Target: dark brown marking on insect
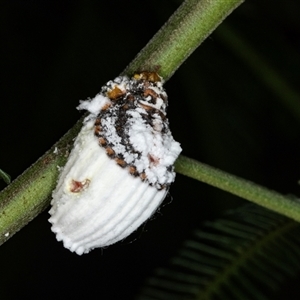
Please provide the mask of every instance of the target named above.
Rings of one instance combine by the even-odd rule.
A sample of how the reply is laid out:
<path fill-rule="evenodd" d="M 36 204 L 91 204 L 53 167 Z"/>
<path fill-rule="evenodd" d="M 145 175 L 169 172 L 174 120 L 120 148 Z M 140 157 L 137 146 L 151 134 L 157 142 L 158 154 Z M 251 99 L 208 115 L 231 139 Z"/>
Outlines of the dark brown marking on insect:
<path fill-rule="evenodd" d="M 154 156 L 150 154 L 148 154 L 148 158 L 151 166 L 152 165 L 155 166 L 159 164 L 159 159 Z"/>
<path fill-rule="evenodd" d="M 96 125 L 98 126 L 95 126 L 94 130 L 94 134 L 98 137 L 100 136 L 101 130 L 101 129 L 100 125 Z"/>
<path fill-rule="evenodd" d="M 167 188 L 169 185 L 165 184 L 158 184 L 160 185 L 156 186 L 158 190 L 162 190 Z"/>
<path fill-rule="evenodd" d="M 143 113 L 139 114 L 142 116 L 143 120 L 145 120 L 145 122 L 152 125 L 152 121 L 153 117 L 149 114 L 141 114 Z"/>
<path fill-rule="evenodd" d="M 127 103 L 123 105 L 122 108 L 124 111 L 128 110 L 129 108 L 129 104 Z"/>
<path fill-rule="evenodd" d="M 166 115 L 160 110 L 156 110 L 156 113 L 158 113 L 162 120 L 163 121 L 167 120 L 166 119 Z"/>
<path fill-rule="evenodd" d="M 127 164 L 124 160 L 119 158 L 115 158 L 116 163 L 123 168 L 124 168 L 128 165 Z"/>
<path fill-rule="evenodd" d="M 101 125 L 101 119 L 99 118 L 97 118 L 95 122 L 95 126 Z"/>
<path fill-rule="evenodd" d="M 128 82 L 128 86 L 124 87 L 113 86 L 120 83 L 120 81 L 111 82 L 106 86 L 102 88 L 102 95 L 107 96 L 111 101 L 99 113 L 95 122 L 95 134 L 98 138 L 99 146 L 104 147 L 108 157 L 114 160 L 116 164 L 128 171 L 130 175 L 136 177 L 154 187 L 160 190 L 168 187 L 168 183 L 163 185 L 158 182 L 149 183 L 145 168 L 142 172 L 138 172 L 135 163 L 142 157 L 142 153 L 137 151 L 131 142 L 129 132 L 129 126 L 132 124 L 131 119 L 135 118 L 131 111 L 137 111 L 143 120 L 142 122 L 153 129 L 153 134 L 158 133 L 163 134 L 168 132 L 168 121 L 165 114 L 165 106 L 161 109 L 154 108 L 159 102 L 164 101 L 167 106 L 167 95 L 160 91 L 160 85 L 155 83 L 162 80 L 156 72 L 143 72 L 140 74 L 135 74 L 134 79 Z M 112 122 L 115 129 L 115 134 L 120 138 L 116 143 L 125 147 L 125 152 L 134 155 L 133 163 L 129 164 L 124 160 L 123 151 L 114 151 L 115 142 L 110 138 L 111 132 L 104 121 Z M 159 158 L 149 154 L 148 159 L 149 163 L 147 168 L 154 167 L 160 163 Z"/>
<path fill-rule="evenodd" d="M 168 171 L 171 172 L 174 170 L 174 166 L 173 165 L 169 165 L 167 168 Z"/>
<path fill-rule="evenodd" d="M 157 98 L 159 97 L 157 93 L 152 89 L 150 88 L 146 88 L 148 89 L 145 89 L 143 94 L 145 97 L 150 96 L 156 99 Z"/>
<path fill-rule="evenodd" d="M 82 191 L 82 190 L 87 188 L 89 186 L 90 180 L 88 179 L 86 179 L 82 181 L 77 181 L 72 179 L 70 187 L 70 191 L 73 193 L 78 193 Z"/>
<path fill-rule="evenodd" d="M 103 137 L 99 137 L 98 142 L 99 140 L 99 143 L 102 147 L 106 147 L 107 146 L 107 142 Z"/>
<path fill-rule="evenodd" d="M 130 94 L 127 95 L 126 100 L 130 101 L 128 102 L 133 102 L 135 99 L 134 95 L 130 93 Z"/>
<path fill-rule="evenodd" d="M 109 157 L 114 157 L 115 155 L 115 151 L 110 147 L 106 147 L 106 152 Z"/>
<path fill-rule="evenodd" d="M 130 166 L 129 169 L 129 173 L 134 176 L 138 176 L 139 174 L 137 171 L 136 167 L 134 166 Z"/>
<path fill-rule="evenodd" d="M 139 103 L 140 107 L 144 108 L 145 110 L 151 114 L 152 113 L 156 111 L 156 109 L 151 106 L 141 103 Z"/>
<path fill-rule="evenodd" d="M 147 177 L 145 172 L 141 172 L 143 173 L 139 173 L 141 174 L 139 175 L 142 181 L 144 181 L 148 178 Z"/>

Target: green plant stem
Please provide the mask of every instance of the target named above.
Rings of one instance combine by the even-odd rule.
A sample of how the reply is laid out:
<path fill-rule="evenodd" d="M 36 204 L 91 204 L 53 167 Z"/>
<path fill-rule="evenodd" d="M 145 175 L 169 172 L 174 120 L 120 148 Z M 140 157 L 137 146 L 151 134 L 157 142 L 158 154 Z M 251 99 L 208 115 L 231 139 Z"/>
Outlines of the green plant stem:
<path fill-rule="evenodd" d="M 159 72 L 164 78 L 168 79 L 191 53 L 217 26 L 225 17 L 231 13 L 233 9 L 243 2 L 243 0 L 186 0 L 174 15 L 126 69 L 123 73 L 130 75 L 135 72 L 140 70 L 149 71 L 154 70 Z M 69 151 L 70 147 L 73 143 L 73 138 L 77 135 L 78 131 L 81 126 L 80 120 L 67 134 L 33 165 L 29 168 L 0 193 L 0 245 L 4 242 L 41 212 L 49 205 L 51 193 L 56 184 L 58 173 L 58 166 L 63 166 L 66 160 L 65 153 Z M 58 149 L 58 154 L 53 153 L 56 148 Z"/>
<path fill-rule="evenodd" d="M 131 75 L 137 71 L 153 71 L 157 72 L 167 81 L 177 69 L 188 57 L 212 32 L 237 6 L 241 4 L 244 0 L 188 0 L 183 3 L 171 17 L 168 21 L 139 53 L 135 59 L 128 65 L 122 74 Z"/>
<path fill-rule="evenodd" d="M 230 174 L 194 160 L 181 155 L 176 162 L 175 167 L 176 172 L 182 174 L 226 191 L 264 207 L 286 216 L 299 222 L 300 220 L 300 201 L 290 198 L 292 197 L 285 196 L 249 181 Z"/>
<path fill-rule="evenodd" d="M 0 245 L 3 243 L 46 208 L 50 202 L 50 195 L 56 184 L 57 177 L 59 172 L 58 168 L 64 165 L 67 159 L 70 150 L 73 144 L 73 140 L 78 133 L 82 125 L 82 117 L 57 143 L 30 167 L 0 193 Z"/>

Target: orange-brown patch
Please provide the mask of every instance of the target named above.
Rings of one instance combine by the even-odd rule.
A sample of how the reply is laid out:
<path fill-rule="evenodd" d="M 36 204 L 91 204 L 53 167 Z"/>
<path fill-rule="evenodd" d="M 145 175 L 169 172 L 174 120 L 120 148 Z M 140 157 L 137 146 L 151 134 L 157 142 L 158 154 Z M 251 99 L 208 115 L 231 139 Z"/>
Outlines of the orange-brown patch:
<path fill-rule="evenodd" d="M 124 168 L 125 166 L 126 168 L 127 164 L 123 159 L 117 158 L 115 160 L 118 165 Z"/>
<path fill-rule="evenodd" d="M 95 126 L 101 125 L 101 119 L 99 118 L 97 118 L 95 122 Z"/>
<path fill-rule="evenodd" d="M 99 136 L 101 131 L 101 129 L 100 125 L 96 125 L 98 126 L 95 126 L 94 131 L 95 135 Z"/>
<path fill-rule="evenodd" d="M 109 157 L 110 155 L 110 157 L 115 155 L 115 151 L 110 147 L 108 147 L 107 146 L 106 151 L 108 155 Z"/>
<path fill-rule="evenodd" d="M 145 97 L 149 96 L 149 95 L 156 99 L 157 97 L 158 99 L 158 95 L 153 89 L 147 88 L 149 89 L 145 89 L 144 94 Z"/>
<path fill-rule="evenodd" d="M 129 173 L 132 175 L 137 176 L 138 174 L 138 173 L 135 166 L 130 166 L 129 169 Z"/>
<path fill-rule="evenodd" d="M 140 177 L 142 180 L 143 182 L 147 177 L 145 173 L 146 172 L 142 172 L 140 175 Z"/>
<path fill-rule="evenodd" d="M 144 80 L 152 82 L 156 82 L 161 81 L 161 79 L 159 75 L 155 72 L 148 72 L 144 71 L 146 72 L 141 72 L 140 74 L 136 74 L 132 77 L 135 79 L 140 80 Z"/>
<path fill-rule="evenodd" d="M 107 95 L 109 99 L 114 100 L 115 100 L 125 94 L 125 92 L 121 90 L 121 89 L 116 86 L 117 87 L 115 87 L 110 91 L 107 92 Z"/>
<path fill-rule="evenodd" d="M 157 82 L 161 81 L 161 79 L 159 75 L 157 74 L 159 73 L 154 72 L 150 72 L 148 75 L 148 80 L 152 82 Z"/>
<path fill-rule="evenodd" d="M 103 137 L 99 137 L 98 141 L 99 139 L 99 144 L 102 146 L 106 146 L 106 144 L 107 144 L 105 139 Z"/>

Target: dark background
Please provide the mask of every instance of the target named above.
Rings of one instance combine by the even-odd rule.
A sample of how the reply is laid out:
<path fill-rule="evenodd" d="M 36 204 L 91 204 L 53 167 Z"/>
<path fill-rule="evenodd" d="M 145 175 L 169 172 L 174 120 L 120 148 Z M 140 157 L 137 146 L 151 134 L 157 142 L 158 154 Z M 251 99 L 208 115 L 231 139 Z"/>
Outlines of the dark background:
<path fill-rule="evenodd" d="M 0 127 L 1 131 L 0 168 L 15 178 L 33 163 L 75 123 L 81 114 L 75 109 L 79 100 L 94 96 L 105 82 L 119 74 L 168 18 L 181 2 L 160 0 L 144 1 L 116 1 L 77 0 L 61 1 L 25 1 L 9 0 L 0 3 L 1 57 L 0 68 L 2 77 L 1 85 Z M 217 33 L 222 34 L 222 25 L 180 68 L 166 85 L 169 96 L 169 119 L 174 137 L 182 144 L 183 154 L 286 194 L 299 195 L 299 120 L 288 106 L 284 97 L 278 95 L 261 80 L 259 72 L 248 67 L 247 59 L 242 59 L 236 54 L 240 51 L 227 46 Z M 49 298 L 66 299 L 133 299 L 147 276 L 151 275 L 154 268 L 165 264 L 195 228 L 201 226 L 202 222 L 219 216 L 224 210 L 242 205 L 246 201 L 177 174 L 176 182 L 171 188 L 170 195 L 152 219 L 126 240 L 103 250 L 98 249 L 80 257 L 63 248 L 62 243 L 57 243 L 48 223 L 48 213 L 44 212 L 0 248 L 0 299 L 45 299 Z M 224 22 L 244 40 L 299 96 L 300 37 L 299 1 L 248 0 Z M 286 298 L 292 297 L 289 286 L 283 292 Z M 5 183 L 1 180 L 0 187 L 4 189 Z"/>

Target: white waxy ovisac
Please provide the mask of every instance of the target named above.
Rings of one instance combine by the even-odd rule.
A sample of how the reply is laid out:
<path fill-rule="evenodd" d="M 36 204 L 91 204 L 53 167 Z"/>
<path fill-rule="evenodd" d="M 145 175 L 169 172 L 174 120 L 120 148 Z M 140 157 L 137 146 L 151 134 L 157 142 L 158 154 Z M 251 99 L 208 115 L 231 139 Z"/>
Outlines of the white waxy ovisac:
<path fill-rule="evenodd" d="M 169 185 L 174 181 L 175 177 L 173 165 L 181 150 L 179 143 L 174 140 L 169 129 L 166 116 L 167 96 L 162 87 L 161 79 L 154 81 L 150 79 L 156 73 L 148 73 L 144 72 L 131 79 L 125 76 L 108 82 L 97 96 L 91 100 L 82 101 L 78 108 L 87 110 L 91 113 L 85 120 L 82 128 L 76 139 L 68 160 L 60 175 L 57 186 L 53 193 L 49 220 L 52 224 L 51 230 L 55 233 L 58 241 L 62 241 L 65 247 L 80 255 L 98 247 L 105 247 L 125 238 L 134 231 L 156 211 L 168 192 Z M 150 87 L 154 92 L 149 91 Z"/>

